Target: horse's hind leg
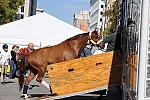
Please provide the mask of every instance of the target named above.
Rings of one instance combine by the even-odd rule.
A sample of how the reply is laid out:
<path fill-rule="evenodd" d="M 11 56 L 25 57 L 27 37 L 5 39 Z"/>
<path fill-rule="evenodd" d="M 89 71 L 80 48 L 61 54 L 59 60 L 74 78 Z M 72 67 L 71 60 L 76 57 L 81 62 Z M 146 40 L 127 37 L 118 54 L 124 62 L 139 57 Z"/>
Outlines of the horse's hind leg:
<path fill-rule="evenodd" d="M 48 89 L 50 89 L 48 90 L 52 93 L 50 94 L 54 94 L 52 92 L 51 86 L 43 80 L 43 78 L 45 74 L 46 70 L 42 71 L 44 70 L 39 70 L 38 73 L 38 77 L 37 75 L 36 81 L 40 83 L 45 87 Z"/>
<path fill-rule="evenodd" d="M 32 79 L 33 81 L 34 77 L 38 74 L 37 73 L 36 71 L 31 71 L 30 69 L 30 74 L 29 75 L 25 81 L 24 87 L 23 90 L 23 95 L 25 98 L 29 96 L 27 96 L 28 86 Z"/>

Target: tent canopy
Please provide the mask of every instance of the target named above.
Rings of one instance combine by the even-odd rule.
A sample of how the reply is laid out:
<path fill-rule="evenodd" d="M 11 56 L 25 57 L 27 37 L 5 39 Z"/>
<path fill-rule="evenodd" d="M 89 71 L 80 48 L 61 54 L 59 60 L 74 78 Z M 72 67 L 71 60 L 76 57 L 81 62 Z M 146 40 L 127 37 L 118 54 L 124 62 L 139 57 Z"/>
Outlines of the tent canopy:
<path fill-rule="evenodd" d="M 16 21 L 0 26 L 0 44 L 6 43 L 11 44 L 15 44 L 26 45 L 30 42 L 34 43 L 37 46 L 41 46 L 54 45 L 59 43 L 69 38 L 78 34 L 84 33 L 84 32 L 77 28 L 56 18 L 44 12 L 45 13 L 43 13 L 36 15 L 23 19 Z"/>

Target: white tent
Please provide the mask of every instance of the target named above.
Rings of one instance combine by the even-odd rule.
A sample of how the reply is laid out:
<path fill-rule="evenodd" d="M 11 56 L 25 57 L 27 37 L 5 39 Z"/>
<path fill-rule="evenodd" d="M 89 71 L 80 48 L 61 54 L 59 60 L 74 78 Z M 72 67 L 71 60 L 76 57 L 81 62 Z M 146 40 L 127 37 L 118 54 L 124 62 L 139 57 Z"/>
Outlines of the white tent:
<path fill-rule="evenodd" d="M 16 44 L 20 45 L 25 46 L 30 42 L 34 43 L 37 46 L 41 47 L 49 45 L 54 45 L 59 43 L 65 40 L 66 39 L 71 37 L 75 35 L 83 33 L 81 30 L 73 26 L 58 19 L 46 13 L 40 13 L 42 14 L 34 15 L 34 16 L 23 19 L 13 22 L 0 26 L 0 44 L 4 44 L 5 43 L 13 45 Z"/>

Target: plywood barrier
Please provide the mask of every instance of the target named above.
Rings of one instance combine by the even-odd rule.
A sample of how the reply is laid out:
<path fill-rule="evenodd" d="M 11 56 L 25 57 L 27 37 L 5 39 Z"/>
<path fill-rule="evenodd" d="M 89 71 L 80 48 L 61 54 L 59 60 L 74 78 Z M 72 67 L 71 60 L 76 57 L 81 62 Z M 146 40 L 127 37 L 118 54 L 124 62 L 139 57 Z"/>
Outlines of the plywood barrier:
<path fill-rule="evenodd" d="M 129 72 L 130 76 L 130 84 L 134 90 L 136 90 L 137 78 L 137 63 L 138 59 L 137 54 L 133 53 L 131 53 L 129 57 L 129 61 L 130 73 Z"/>
<path fill-rule="evenodd" d="M 118 64 L 114 63 L 113 64 L 116 64 L 113 70 L 115 70 L 115 76 L 114 74 L 110 84 L 110 82 L 111 74 L 113 57 L 113 52 L 110 52 L 101 54 L 95 55 L 93 55 L 88 57 L 67 61 L 61 63 L 53 64 L 48 66 L 48 74 L 51 84 L 53 92 L 57 93 L 57 95 L 62 95 L 69 94 L 82 91 L 91 89 L 96 88 L 98 88 L 119 83 L 120 81 L 120 75 L 117 73 L 121 73 L 121 72 L 119 68 L 120 66 L 119 62 Z M 116 61 L 119 59 L 115 59 Z"/>

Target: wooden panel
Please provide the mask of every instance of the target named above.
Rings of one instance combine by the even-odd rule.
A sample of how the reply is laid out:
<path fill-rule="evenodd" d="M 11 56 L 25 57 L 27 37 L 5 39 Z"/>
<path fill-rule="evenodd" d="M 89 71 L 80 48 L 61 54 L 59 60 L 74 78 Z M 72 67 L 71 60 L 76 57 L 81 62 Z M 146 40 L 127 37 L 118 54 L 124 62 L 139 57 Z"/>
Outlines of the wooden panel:
<path fill-rule="evenodd" d="M 111 76 L 112 61 L 114 61 L 113 52 L 109 52 L 107 53 L 100 54 L 96 55 L 93 55 L 88 57 L 67 61 L 64 62 L 51 65 L 48 66 L 48 73 L 49 77 L 52 87 L 53 91 L 59 95 L 71 94 L 72 93 L 78 92 L 95 88 L 98 88 L 110 85 L 110 79 L 111 79 L 111 85 L 114 84 L 118 83 L 119 84 L 121 77 L 120 79 L 120 74 L 117 73 L 121 73 L 120 69 L 119 68 L 121 65 L 118 63 L 114 63 L 112 64 L 116 64 L 113 70 L 115 71 L 115 75 L 114 73 L 113 76 Z M 118 59 L 114 59 L 117 61 L 118 61 Z M 112 77 L 114 78 L 112 80 L 111 77 Z"/>
<path fill-rule="evenodd" d="M 136 87 L 137 81 L 136 83 L 137 77 L 137 61 L 138 59 L 136 54 L 135 53 L 131 53 L 133 54 L 130 54 L 129 59 L 130 73 L 130 83 L 133 89 L 136 89 Z"/>

